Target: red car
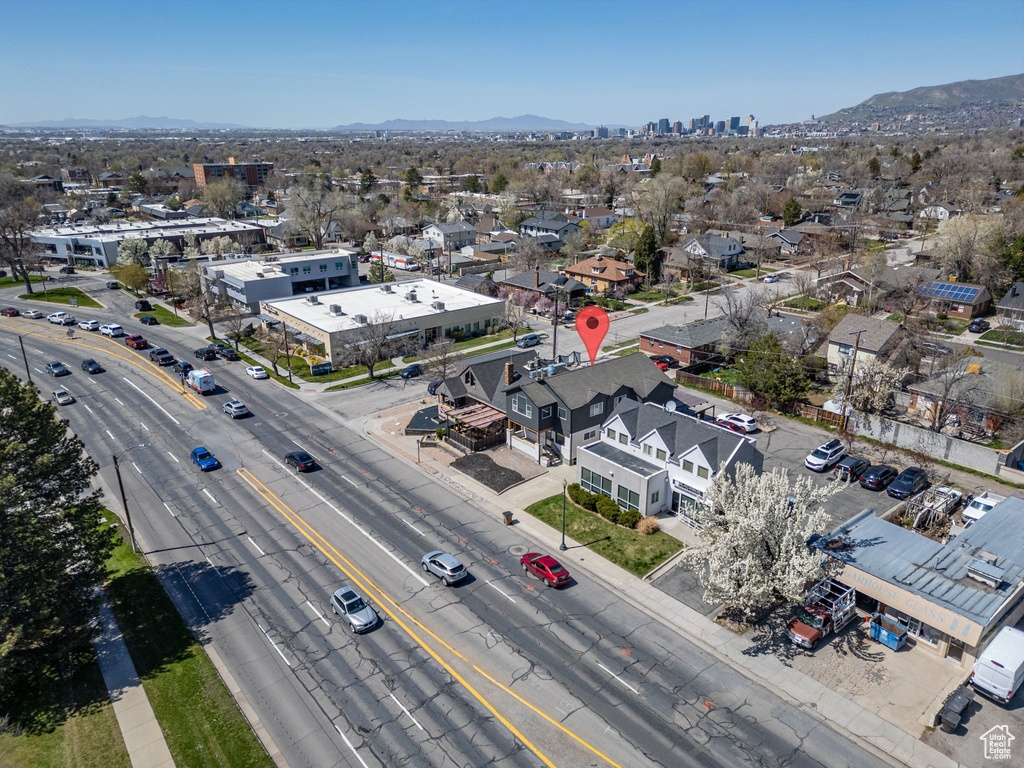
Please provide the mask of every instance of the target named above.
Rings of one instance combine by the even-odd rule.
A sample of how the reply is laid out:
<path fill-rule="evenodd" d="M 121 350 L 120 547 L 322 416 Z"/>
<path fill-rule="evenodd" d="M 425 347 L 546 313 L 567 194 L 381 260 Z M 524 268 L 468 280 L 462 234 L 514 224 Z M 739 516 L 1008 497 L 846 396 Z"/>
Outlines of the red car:
<path fill-rule="evenodd" d="M 715 421 L 714 425 L 733 432 L 738 434 L 745 435 L 746 433 L 744 429 L 737 425 L 726 421 Z"/>
<path fill-rule="evenodd" d="M 655 360 L 654 362 L 659 369 L 664 372 L 669 370 L 669 365 L 663 361 L 659 360 Z"/>
<path fill-rule="evenodd" d="M 549 555 L 533 552 L 525 555 L 520 559 L 524 572 L 531 573 L 544 581 L 548 587 L 562 586 L 570 581 L 570 574 L 559 562 Z"/>
<path fill-rule="evenodd" d="M 136 334 L 128 336 L 125 342 L 126 346 L 136 349 L 146 349 L 148 346 L 148 342 L 143 336 Z"/>
<path fill-rule="evenodd" d="M 8 308 L 0 309 L 0 315 L 11 317 L 16 317 L 20 315 L 19 309 L 9 307 Z"/>

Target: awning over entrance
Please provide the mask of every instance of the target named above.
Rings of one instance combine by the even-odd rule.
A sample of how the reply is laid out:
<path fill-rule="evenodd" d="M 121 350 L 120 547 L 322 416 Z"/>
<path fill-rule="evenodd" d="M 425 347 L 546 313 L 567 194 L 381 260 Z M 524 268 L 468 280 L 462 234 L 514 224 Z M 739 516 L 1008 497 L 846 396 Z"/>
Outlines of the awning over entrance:
<path fill-rule="evenodd" d="M 505 414 L 494 407 L 480 403 L 469 405 L 447 411 L 447 417 L 473 428 L 483 428 L 505 419 Z"/>

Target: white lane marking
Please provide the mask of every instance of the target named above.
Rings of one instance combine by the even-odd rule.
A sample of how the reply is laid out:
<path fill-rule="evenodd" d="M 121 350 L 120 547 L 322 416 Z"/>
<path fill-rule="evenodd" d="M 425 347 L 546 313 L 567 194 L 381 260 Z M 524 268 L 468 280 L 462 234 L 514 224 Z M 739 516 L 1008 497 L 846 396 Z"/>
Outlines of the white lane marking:
<path fill-rule="evenodd" d="M 414 524 L 409 522 L 410 521 L 403 520 L 402 522 L 409 526 L 411 528 L 421 536 L 426 535 L 422 532 L 415 528 Z"/>
<path fill-rule="evenodd" d="M 32 348 L 33 351 L 38 354 L 44 354 L 41 350 L 34 348 Z"/>
<path fill-rule="evenodd" d="M 110 431 L 109 429 L 105 429 L 106 433 L 109 435 L 112 440 L 115 439 L 113 435 Z"/>
<path fill-rule="evenodd" d="M 34 366 L 33 365 L 33 370 L 36 370 L 39 374 L 44 375 L 45 375 L 43 371 Z"/>
<path fill-rule="evenodd" d="M 256 543 L 251 536 L 247 536 L 248 540 L 252 545 L 260 554 L 262 556 L 266 554 Z"/>
<path fill-rule="evenodd" d="M 515 604 L 516 601 L 509 595 L 504 592 L 499 588 L 492 582 L 487 582 L 487 584 L 493 588 L 505 597 Z"/>
<path fill-rule="evenodd" d="M 217 573 L 217 575 L 222 577 L 222 575 L 218 568 L 214 565 L 211 559 L 210 559 L 208 555 L 206 558 L 208 562 L 216 573 Z"/>
<path fill-rule="evenodd" d="M 146 431 L 150 431 L 149 427 L 144 423 L 140 422 L 140 424 Z"/>
<path fill-rule="evenodd" d="M 302 484 L 315 496 L 352 525 L 383 552 L 390 557 L 425 587 L 430 586 L 428 582 L 393 553 L 348 515 L 343 512 L 314 489 L 310 485 L 300 478 L 294 478 Z M 287 471 L 287 468 L 267 451 L 263 448 L 262 452 Z"/>
<path fill-rule="evenodd" d="M 293 444 L 294 444 L 300 447 L 301 449 L 302 445 L 301 444 L 294 440 L 292 440 Z"/>
<path fill-rule="evenodd" d="M 271 639 L 268 631 L 264 629 L 257 622 L 257 625 L 265 635 L 268 640 L 284 661 L 291 668 L 291 665 L 284 653 L 280 649 L 276 643 Z"/>
<path fill-rule="evenodd" d="M 145 392 L 126 377 L 122 377 L 126 382 L 149 400 L 175 424 L 180 426 L 180 422 L 172 416 L 161 406 L 147 393 Z"/>
<path fill-rule="evenodd" d="M 330 624 L 326 618 L 307 600 L 305 602 L 324 624 L 330 628 Z"/>
<path fill-rule="evenodd" d="M 342 475 L 341 477 L 355 487 L 358 487 L 357 483 L 356 483 L 350 479 L 346 476 Z"/>
<path fill-rule="evenodd" d="M 621 684 L 635 693 L 639 695 L 639 690 L 630 685 L 621 679 L 620 680 L 620 676 L 609 669 L 599 662 L 598 661 L 598 666 L 607 672 L 617 681 Z"/>
<path fill-rule="evenodd" d="M 83 407 L 84 407 L 91 413 L 93 413 L 92 409 L 86 404 L 84 403 L 82 403 Z"/>
<path fill-rule="evenodd" d="M 352 744 L 347 738 L 338 726 L 335 723 L 335 727 L 339 734 L 356 757 L 359 761 L 363 768 L 370 768 L 356 750 Z"/>
<path fill-rule="evenodd" d="M 124 405 L 124 404 L 119 398 L 115 397 L 114 398 L 119 404 Z"/>
<path fill-rule="evenodd" d="M 165 502 L 163 502 L 163 503 L 165 507 L 171 515 L 172 517 L 176 517 L 175 513 L 173 511 L 169 505 Z"/>
<path fill-rule="evenodd" d="M 7 356 L 12 359 L 17 359 L 16 357 L 8 353 Z"/>
<path fill-rule="evenodd" d="M 202 491 L 213 503 L 217 503 L 216 499 L 208 490 L 204 488 Z"/>
<path fill-rule="evenodd" d="M 180 463 L 180 459 L 177 458 L 172 452 L 168 451 L 165 452 L 175 461 L 175 462 Z"/>
<path fill-rule="evenodd" d="M 141 475 L 143 474 L 141 470 L 135 462 L 131 462 L 133 467 L 135 468 L 137 472 Z"/>
<path fill-rule="evenodd" d="M 412 721 L 420 730 L 425 730 L 421 724 L 413 717 L 407 708 L 403 705 L 399 701 L 394 695 L 389 693 L 389 695 L 402 710 Z"/>

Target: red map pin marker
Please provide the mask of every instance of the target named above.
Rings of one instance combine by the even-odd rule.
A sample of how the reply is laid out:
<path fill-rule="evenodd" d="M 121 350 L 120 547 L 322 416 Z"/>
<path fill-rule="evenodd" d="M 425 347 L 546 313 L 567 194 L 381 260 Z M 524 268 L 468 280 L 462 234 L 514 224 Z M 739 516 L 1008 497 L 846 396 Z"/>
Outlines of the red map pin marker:
<path fill-rule="evenodd" d="M 585 308 L 578 313 L 575 323 L 576 330 L 585 344 L 592 365 L 594 365 L 600 346 L 608 331 L 610 323 L 607 313 L 602 308 L 592 305 Z"/>

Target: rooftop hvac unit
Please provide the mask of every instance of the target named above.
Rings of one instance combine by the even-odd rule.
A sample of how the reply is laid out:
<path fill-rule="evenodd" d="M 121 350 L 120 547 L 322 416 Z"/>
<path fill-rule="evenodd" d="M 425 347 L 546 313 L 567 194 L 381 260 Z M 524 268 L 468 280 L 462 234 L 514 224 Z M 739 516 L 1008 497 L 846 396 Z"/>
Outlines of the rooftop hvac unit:
<path fill-rule="evenodd" d="M 357 324 L 362 325 L 367 325 L 368 321 L 367 316 L 362 314 L 358 314 L 354 316 L 354 320 Z"/>
<path fill-rule="evenodd" d="M 390 284 L 385 284 L 381 286 L 381 291 L 385 293 L 391 293 L 393 292 L 392 287 Z"/>
<path fill-rule="evenodd" d="M 329 308 L 329 311 L 332 316 L 339 316 L 343 314 L 341 306 L 336 304 L 332 304 Z"/>
<path fill-rule="evenodd" d="M 431 305 L 432 308 L 436 310 L 442 311 L 446 308 L 444 302 L 440 301 L 434 301 Z"/>
<path fill-rule="evenodd" d="M 415 291 L 410 291 L 405 294 L 405 299 L 411 303 L 417 303 L 417 296 Z"/>
<path fill-rule="evenodd" d="M 265 276 L 266 275 L 262 272 L 257 272 L 256 274 L 257 278 L 264 278 Z"/>
<path fill-rule="evenodd" d="M 305 297 L 308 304 L 313 305 L 317 305 L 319 302 L 318 297 L 314 294 L 312 294 Z"/>

